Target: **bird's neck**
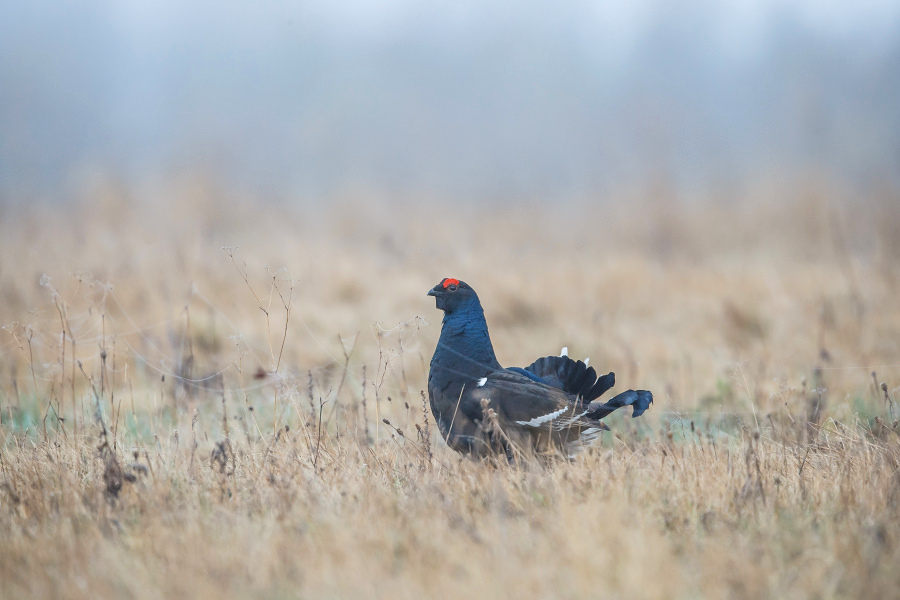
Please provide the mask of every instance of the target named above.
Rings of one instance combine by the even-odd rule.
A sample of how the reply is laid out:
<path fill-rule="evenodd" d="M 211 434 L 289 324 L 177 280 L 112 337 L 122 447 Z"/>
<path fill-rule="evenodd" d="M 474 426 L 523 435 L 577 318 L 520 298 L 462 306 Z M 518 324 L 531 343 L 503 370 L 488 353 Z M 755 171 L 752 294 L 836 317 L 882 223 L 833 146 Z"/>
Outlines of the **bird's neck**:
<path fill-rule="evenodd" d="M 494 353 L 483 311 L 479 305 L 447 314 L 443 318 L 441 333 L 432 363 L 439 357 L 441 362 L 453 368 L 455 376 L 479 378 L 493 371 L 501 368 Z"/>

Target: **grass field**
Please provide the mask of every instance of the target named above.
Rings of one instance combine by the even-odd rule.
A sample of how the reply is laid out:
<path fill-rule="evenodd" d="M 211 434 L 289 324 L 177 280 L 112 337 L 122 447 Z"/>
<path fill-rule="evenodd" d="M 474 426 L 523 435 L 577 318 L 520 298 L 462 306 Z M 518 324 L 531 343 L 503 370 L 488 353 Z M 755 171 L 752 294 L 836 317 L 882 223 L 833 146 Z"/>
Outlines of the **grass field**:
<path fill-rule="evenodd" d="M 387 201 L 350 195 L 326 208 L 292 209 L 230 197 L 208 182 L 189 182 L 153 192 L 101 185 L 75 205 L 0 208 L 0 597 L 5 598 L 724 598 L 900 598 L 900 343 L 900 196 L 888 190 L 858 198 L 816 183 L 759 189 L 736 198 L 679 199 L 666 189 L 621 194 L 614 206 L 589 203 L 468 205 Z M 562 347 L 617 375 L 617 390 L 639 387 L 653 390 L 656 404 L 640 419 L 614 414 L 606 438 L 571 462 L 514 466 L 466 461 L 445 447 L 421 398 L 441 316 L 424 292 L 446 275 L 464 279 L 479 292 L 501 364 L 523 366 Z"/>

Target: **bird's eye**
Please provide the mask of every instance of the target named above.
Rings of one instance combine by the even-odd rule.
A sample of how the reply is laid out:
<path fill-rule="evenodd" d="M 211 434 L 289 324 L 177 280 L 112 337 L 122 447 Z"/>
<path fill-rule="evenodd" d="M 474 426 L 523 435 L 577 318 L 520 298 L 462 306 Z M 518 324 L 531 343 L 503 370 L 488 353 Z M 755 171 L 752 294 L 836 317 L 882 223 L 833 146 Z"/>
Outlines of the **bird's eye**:
<path fill-rule="evenodd" d="M 455 292 L 458 288 L 459 287 L 455 284 L 451 284 L 446 288 L 451 292 Z"/>

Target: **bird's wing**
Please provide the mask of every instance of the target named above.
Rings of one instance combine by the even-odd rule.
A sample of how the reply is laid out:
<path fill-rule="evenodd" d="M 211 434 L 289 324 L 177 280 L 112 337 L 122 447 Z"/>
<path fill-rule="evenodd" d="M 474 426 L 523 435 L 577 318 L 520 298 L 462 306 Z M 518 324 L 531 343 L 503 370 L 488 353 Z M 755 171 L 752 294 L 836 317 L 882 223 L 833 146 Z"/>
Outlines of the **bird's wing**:
<path fill-rule="evenodd" d="M 515 370 L 505 369 L 492 372 L 465 391 L 460 410 L 472 420 L 483 420 L 486 407 L 493 409 L 503 423 L 546 429 L 557 429 L 564 420 L 571 418 L 576 410 L 581 413 L 586 411 L 586 407 L 576 406 L 572 398 L 559 388 L 537 381 Z"/>
<path fill-rule="evenodd" d="M 579 360 L 574 360 L 566 356 L 546 356 L 537 360 L 527 367 L 513 369 L 524 375 L 578 397 L 585 403 L 591 402 L 613 387 L 615 383 L 615 375 L 611 372 L 598 378 L 597 374 L 594 368 Z"/>

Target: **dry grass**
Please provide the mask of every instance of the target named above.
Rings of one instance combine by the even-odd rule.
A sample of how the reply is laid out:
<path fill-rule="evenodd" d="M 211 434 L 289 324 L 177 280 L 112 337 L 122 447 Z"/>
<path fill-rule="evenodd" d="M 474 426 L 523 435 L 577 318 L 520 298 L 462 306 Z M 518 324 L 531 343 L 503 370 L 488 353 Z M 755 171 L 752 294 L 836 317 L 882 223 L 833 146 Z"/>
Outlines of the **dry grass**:
<path fill-rule="evenodd" d="M 892 404 L 900 390 L 900 200 L 890 192 L 853 202 L 814 186 L 717 203 L 673 203 L 639 194 L 615 210 L 586 205 L 479 207 L 346 201 L 326 211 L 259 208 L 194 184 L 159 192 L 152 210 L 113 186 L 95 190 L 81 206 L 8 209 L 0 218 L 0 592 L 2 598 L 339 597 L 786 598 L 897 597 L 900 579 L 900 413 Z M 634 422 L 618 414 L 608 421 L 614 432 L 574 462 L 532 467 L 474 463 L 449 452 L 423 411 L 421 394 L 440 319 L 425 291 L 443 276 L 463 277 L 480 292 L 501 363 L 521 366 L 562 346 L 617 374 L 620 388 L 647 386 L 658 399 L 649 413 Z"/>

